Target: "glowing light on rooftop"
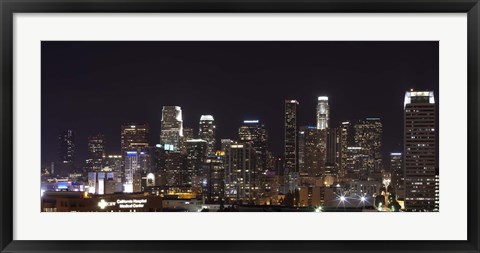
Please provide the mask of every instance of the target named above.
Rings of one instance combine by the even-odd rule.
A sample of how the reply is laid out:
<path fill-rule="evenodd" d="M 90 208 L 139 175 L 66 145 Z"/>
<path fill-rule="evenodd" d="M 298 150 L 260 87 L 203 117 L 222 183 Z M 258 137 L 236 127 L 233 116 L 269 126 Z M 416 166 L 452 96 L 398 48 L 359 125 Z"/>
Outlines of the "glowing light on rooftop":
<path fill-rule="evenodd" d="M 411 98 L 414 97 L 429 97 L 429 103 L 431 104 L 435 104 L 434 93 L 433 91 L 413 91 L 413 88 L 411 91 L 408 91 L 405 93 L 404 106 L 405 109 L 406 105 L 411 103 Z"/>
<path fill-rule="evenodd" d="M 201 115 L 200 120 L 203 121 L 214 121 L 214 119 L 212 115 Z"/>
<path fill-rule="evenodd" d="M 328 101 L 328 97 L 326 96 L 319 96 L 318 99 L 318 101 Z"/>

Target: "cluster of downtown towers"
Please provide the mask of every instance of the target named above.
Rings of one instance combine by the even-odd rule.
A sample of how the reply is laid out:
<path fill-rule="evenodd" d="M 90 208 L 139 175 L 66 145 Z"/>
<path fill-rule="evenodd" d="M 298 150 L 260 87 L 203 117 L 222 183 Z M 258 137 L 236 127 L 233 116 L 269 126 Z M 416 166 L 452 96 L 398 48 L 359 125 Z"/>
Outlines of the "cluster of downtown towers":
<path fill-rule="evenodd" d="M 438 211 L 438 177 L 435 103 L 433 91 L 406 91 L 404 103 L 404 144 L 403 153 L 391 153 L 388 169 L 384 168 L 382 161 L 382 123 L 380 118 L 367 118 L 354 122 L 340 122 L 334 126 L 330 123 L 330 110 L 327 96 L 318 97 L 315 126 L 297 126 L 297 113 L 300 103 L 296 100 L 285 100 L 284 143 L 284 155 L 275 157 L 268 149 L 268 132 L 264 123 L 256 119 L 247 119 L 238 127 L 238 140 L 224 139 L 217 143 L 214 115 L 201 115 L 197 137 L 193 129 L 183 126 L 181 106 L 164 106 L 162 111 L 160 144 L 149 145 L 149 123 L 126 123 L 121 126 L 121 154 L 106 154 L 104 134 L 99 133 L 88 138 L 88 156 L 83 169 L 88 175 L 88 192 L 96 194 L 150 192 L 154 189 L 173 194 L 186 193 L 200 195 L 209 203 L 264 204 L 283 204 L 288 193 L 298 198 L 289 205 L 304 206 L 335 205 L 333 200 L 339 196 L 360 196 L 364 199 L 385 196 L 404 202 L 403 211 Z M 59 157 L 62 167 L 75 162 L 75 136 L 73 130 L 66 130 L 59 135 Z M 98 181 L 111 182 L 99 188 Z"/>

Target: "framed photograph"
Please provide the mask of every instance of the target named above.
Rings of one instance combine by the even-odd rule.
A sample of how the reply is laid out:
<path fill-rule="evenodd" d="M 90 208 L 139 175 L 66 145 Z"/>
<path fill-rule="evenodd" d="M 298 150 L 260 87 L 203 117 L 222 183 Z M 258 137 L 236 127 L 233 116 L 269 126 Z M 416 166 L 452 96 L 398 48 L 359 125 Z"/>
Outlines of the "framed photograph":
<path fill-rule="evenodd" d="M 1 191 L 1 252 L 125 251 L 192 252 L 202 251 L 289 252 L 326 251 L 479 252 L 478 213 L 479 201 L 478 170 L 479 24 L 480 4 L 476 1 L 308 1 L 127 1 L 0 1 L 1 13 Z"/>

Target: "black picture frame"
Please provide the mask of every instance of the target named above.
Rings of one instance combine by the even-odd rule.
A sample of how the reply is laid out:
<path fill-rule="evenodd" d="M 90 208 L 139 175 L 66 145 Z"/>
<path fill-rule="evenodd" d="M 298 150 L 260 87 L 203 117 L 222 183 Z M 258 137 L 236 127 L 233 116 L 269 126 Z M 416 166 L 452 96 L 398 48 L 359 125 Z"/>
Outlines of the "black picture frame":
<path fill-rule="evenodd" d="M 258 252 L 317 252 L 324 251 L 347 252 L 361 251 L 366 252 L 380 251 L 413 252 L 479 252 L 479 184 L 480 180 L 478 171 L 480 155 L 478 148 L 479 140 L 479 85 L 480 5 L 479 0 L 266 0 L 146 0 L 139 1 L 131 0 L 15 0 L 0 0 L 1 26 L 1 60 L 0 64 L 1 88 L 1 101 L 0 105 L 1 115 L 0 135 L 1 145 L 0 160 L 1 164 L 0 171 L 1 186 L 0 191 L 0 252 L 65 252 L 69 251 L 82 252 L 200 252 L 213 251 Z M 176 12 L 183 13 L 191 12 L 260 13 L 266 12 L 293 13 L 336 12 L 401 13 L 405 12 L 422 13 L 468 13 L 468 187 L 468 240 L 464 241 L 287 241 L 19 241 L 13 240 L 13 150 L 13 84 L 13 13 L 35 13 L 37 12 L 62 13 L 80 13 L 84 12 L 111 13 L 117 12 L 126 13 Z"/>

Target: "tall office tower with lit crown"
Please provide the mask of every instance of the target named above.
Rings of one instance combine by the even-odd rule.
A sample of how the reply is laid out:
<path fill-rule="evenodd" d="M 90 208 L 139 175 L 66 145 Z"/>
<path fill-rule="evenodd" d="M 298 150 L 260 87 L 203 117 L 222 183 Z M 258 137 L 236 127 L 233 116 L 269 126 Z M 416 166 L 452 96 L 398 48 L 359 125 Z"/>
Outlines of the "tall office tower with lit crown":
<path fill-rule="evenodd" d="M 216 127 L 214 123 L 214 119 L 212 115 L 201 115 L 199 125 L 199 139 L 204 139 L 207 143 L 207 155 L 212 157 L 215 153 L 216 149 Z"/>
<path fill-rule="evenodd" d="M 149 125 L 146 123 L 126 123 L 121 126 L 121 146 L 122 156 L 125 156 L 124 152 L 128 151 L 141 150 L 149 146 L 148 138 L 149 134 Z"/>
<path fill-rule="evenodd" d="M 65 164 L 67 164 L 75 162 L 75 134 L 73 130 L 65 130 L 58 135 L 59 147 L 59 162 Z"/>
<path fill-rule="evenodd" d="M 181 142 L 183 135 L 183 125 L 182 112 L 181 107 L 177 106 L 164 106 L 162 111 L 161 128 L 160 143 L 163 145 L 173 145 L 175 151 L 180 149 Z"/>
<path fill-rule="evenodd" d="M 317 129 L 324 130 L 328 128 L 329 128 L 329 118 L 330 110 L 328 102 L 328 97 L 326 96 L 319 96 L 318 99 L 316 118 L 317 118 Z"/>
<path fill-rule="evenodd" d="M 379 172 L 381 171 L 382 159 L 381 153 L 382 139 L 382 124 L 380 118 L 367 118 L 364 120 L 360 120 L 355 126 L 355 140 L 358 146 L 362 147 L 363 149 L 369 157 L 369 159 L 367 162 L 367 167 L 368 173 Z"/>
<path fill-rule="evenodd" d="M 299 102 L 295 100 L 285 100 L 285 140 L 284 153 L 285 169 L 286 175 L 288 175 L 286 180 L 289 190 L 292 191 L 297 188 L 299 179 L 298 166 L 297 134 L 297 107 L 299 104 Z"/>
<path fill-rule="evenodd" d="M 405 181 L 405 209 L 408 211 L 433 211 L 435 208 L 435 181 L 437 161 L 436 147 L 437 143 L 436 136 L 436 119 L 434 91 L 407 91 L 405 95 L 404 106 L 404 159 Z"/>
<path fill-rule="evenodd" d="M 104 158 L 106 158 L 105 150 L 106 140 L 105 142 L 105 137 L 103 134 L 99 133 L 95 135 L 93 135 L 88 137 L 88 153 L 87 166 L 90 172 L 96 171 L 100 171 L 101 170 L 104 163 Z"/>
<path fill-rule="evenodd" d="M 267 168 L 267 151 L 268 147 L 267 144 L 268 138 L 268 134 L 264 124 L 259 123 L 259 120 L 243 120 L 243 125 L 239 128 L 238 133 L 240 141 L 245 142 L 249 142 L 255 150 L 257 157 L 257 166 L 258 170 L 264 172 Z"/>

